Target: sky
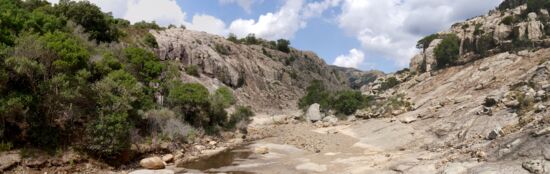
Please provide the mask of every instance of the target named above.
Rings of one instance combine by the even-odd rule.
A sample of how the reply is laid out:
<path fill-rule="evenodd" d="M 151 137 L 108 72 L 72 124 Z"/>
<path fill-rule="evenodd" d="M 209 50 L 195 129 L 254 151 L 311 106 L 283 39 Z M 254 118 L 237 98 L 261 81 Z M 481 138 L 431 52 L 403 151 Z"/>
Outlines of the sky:
<path fill-rule="evenodd" d="M 177 26 L 184 25 L 191 30 L 203 31 L 213 34 L 226 36 L 230 33 L 234 33 L 239 37 L 243 37 L 250 33 L 254 33 L 258 37 L 270 40 L 276 40 L 281 38 L 290 40 L 293 47 L 302 50 L 307 50 L 315 52 L 329 64 L 366 70 L 378 69 L 387 72 L 393 72 L 408 67 L 411 58 L 420 51 L 415 47 L 416 41 L 427 35 L 447 29 L 454 23 L 487 13 L 503 1 L 501 0 L 88 0 L 97 5 L 105 12 L 112 12 L 113 16 L 126 19 L 131 22 L 148 21 L 155 21 L 159 24 L 165 26 L 172 24 Z M 47 0 L 54 3 L 59 0 Z"/>

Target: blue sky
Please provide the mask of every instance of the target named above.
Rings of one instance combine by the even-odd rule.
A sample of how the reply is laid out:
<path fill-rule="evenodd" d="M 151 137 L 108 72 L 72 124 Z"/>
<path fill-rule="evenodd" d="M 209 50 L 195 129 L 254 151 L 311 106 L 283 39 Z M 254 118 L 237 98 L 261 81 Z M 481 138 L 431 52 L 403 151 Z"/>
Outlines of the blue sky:
<path fill-rule="evenodd" d="M 150 21 L 156 21 L 160 24 L 165 25 L 171 24 L 184 25 L 189 29 L 202 31 L 225 36 L 230 33 L 234 33 L 241 37 L 249 33 L 254 33 L 259 37 L 271 40 L 282 38 L 289 39 L 293 47 L 303 50 L 314 51 L 329 64 L 366 70 L 375 69 L 391 72 L 407 67 L 411 57 L 419 51 L 415 47 L 416 41 L 425 35 L 447 29 L 454 23 L 476 16 L 485 14 L 490 10 L 495 8 L 502 0 L 385 0 L 108 0 L 89 0 L 101 7 L 103 11 L 112 12 L 115 17 L 124 18 L 134 22 L 143 20 Z M 48 0 L 54 2 L 58 0 Z"/>

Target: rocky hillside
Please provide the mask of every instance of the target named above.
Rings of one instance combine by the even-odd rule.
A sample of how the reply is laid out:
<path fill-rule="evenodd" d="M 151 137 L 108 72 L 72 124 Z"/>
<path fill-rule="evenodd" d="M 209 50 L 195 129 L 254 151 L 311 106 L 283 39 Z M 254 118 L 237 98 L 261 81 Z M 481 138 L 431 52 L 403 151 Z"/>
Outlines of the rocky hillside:
<path fill-rule="evenodd" d="M 365 80 L 359 79 L 363 77 L 362 72 L 356 70 L 352 71 L 333 67 L 328 65 L 314 53 L 292 49 L 287 53 L 278 50 L 264 44 L 252 44 L 236 43 L 219 36 L 212 35 L 202 32 L 174 28 L 160 31 L 151 31 L 158 43 L 157 53 L 162 60 L 174 60 L 181 68 L 182 73 L 194 66 L 198 67 L 199 75 L 192 75 L 184 74 L 182 80 L 186 82 L 198 82 L 213 90 L 220 86 L 228 86 L 232 88 L 240 104 L 252 106 L 255 110 L 277 111 L 296 108 L 297 100 L 304 94 L 304 90 L 312 80 L 320 80 L 332 89 L 343 89 L 356 81 L 349 82 L 350 77 L 358 77 L 358 83 L 369 83 L 369 77 L 365 76 Z"/>
<path fill-rule="evenodd" d="M 411 70 L 424 72 L 451 65 L 465 64 L 481 58 L 504 52 L 512 51 L 516 52 L 521 50 L 533 48 L 546 47 L 550 45 L 550 40 L 547 35 L 550 34 L 550 15 L 543 2 L 542 4 L 535 1 L 528 7 L 526 0 L 508 0 L 503 2 L 497 10 L 494 10 L 483 16 L 476 17 L 466 21 L 454 24 L 449 30 L 440 32 L 427 37 L 420 41 L 417 46 L 424 50 L 414 57 L 411 62 Z M 438 62 L 436 52 L 437 47 L 447 38 L 457 38 L 455 39 L 446 39 L 452 42 L 457 42 L 458 49 L 450 55 L 453 60 L 449 62 Z"/>
<path fill-rule="evenodd" d="M 522 1 L 505 1 L 498 10 L 492 11 L 487 15 L 478 17 L 453 25 L 450 29 L 425 38 L 419 42 L 419 48 L 424 50 L 412 59 L 410 67 L 411 71 L 393 74 L 378 79 L 373 83 L 362 88 L 364 94 L 376 96 L 376 104 L 356 113 L 356 117 L 371 118 L 396 122 L 374 132 L 364 131 L 361 143 L 372 148 L 381 148 L 386 152 L 399 149 L 407 149 L 398 155 L 402 160 L 420 153 L 429 158 L 410 161 L 399 160 L 384 164 L 388 169 L 408 173 L 414 173 L 420 170 L 424 173 L 482 173 L 486 172 L 505 173 L 548 173 L 550 169 L 550 114 L 547 108 L 550 104 L 550 58 L 549 40 L 545 30 L 549 27 L 547 9 L 528 5 Z M 375 137 L 395 137 L 399 137 L 400 141 L 379 139 Z M 389 81 L 395 81 L 390 88 L 382 88 L 389 85 Z M 401 131 L 392 132 L 397 125 Z M 457 46 L 455 51 L 453 45 Z"/>

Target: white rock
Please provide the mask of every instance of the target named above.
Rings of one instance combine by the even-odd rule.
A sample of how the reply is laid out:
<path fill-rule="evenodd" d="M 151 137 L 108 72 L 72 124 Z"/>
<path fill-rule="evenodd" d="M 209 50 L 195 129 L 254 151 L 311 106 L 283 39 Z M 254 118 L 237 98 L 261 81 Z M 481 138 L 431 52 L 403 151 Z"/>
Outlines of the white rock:
<path fill-rule="evenodd" d="M 308 109 L 306 115 L 306 117 L 309 121 L 314 122 L 318 121 L 322 119 L 322 116 L 320 110 L 320 105 L 316 103 L 314 104 L 312 104 Z"/>
<path fill-rule="evenodd" d="M 140 163 L 141 166 L 147 169 L 164 169 L 166 165 L 164 161 L 161 158 L 157 157 L 149 157 L 151 158 L 146 158 L 141 160 Z"/>
<path fill-rule="evenodd" d="M 538 137 L 538 136 L 542 136 L 550 133 L 550 127 L 546 127 L 546 128 L 540 130 L 533 133 L 533 136 Z"/>
<path fill-rule="evenodd" d="M 269 148 L 267 147 L 257 147 L 254 149 L 254 153 L 261 154 L 265 154 L 269 153 Z"/>
<path fill-rule="evenodd" d="M 543 164 L 541 160 L 530 160 L 523 163 L 522 162 L 522 167 L 530 172 L 534 174 L 541 174 L 545 171 L 544 170 Z"/>
<path fill-rule="evenodd" d="M 307 163 L 301 164 L 295 167 L 298 170 L 303 170 L 317 172 L 325 172 L 327 170 L 327 166 L 325 165 L 321 165 L 314 163 L 309 162 Z"/>
<path fill-rule="evenodd" d="M 176 173 L 172 170 L 165 169 L 161 170 L 152 170 L 140 169 L 142 170 L 138 170 L 130 172 L 129 174 L 173 174 Z"/>
<path fill-rule="evenodd" d="M 168 163 L 169 162 L 173 161 L 174 157 L 175 156 L 171 154 L 167 154 L 163 156 L 162 155 L 162 159 L 163 161 Z"/>
<path fill-rule="evenodd" d="M 408 124 L 416 121 L 417 119 L 417 118 L 412 116 L 408 116 L 403 118 L 402 118 L 399 120 L 403 123 Z"/>

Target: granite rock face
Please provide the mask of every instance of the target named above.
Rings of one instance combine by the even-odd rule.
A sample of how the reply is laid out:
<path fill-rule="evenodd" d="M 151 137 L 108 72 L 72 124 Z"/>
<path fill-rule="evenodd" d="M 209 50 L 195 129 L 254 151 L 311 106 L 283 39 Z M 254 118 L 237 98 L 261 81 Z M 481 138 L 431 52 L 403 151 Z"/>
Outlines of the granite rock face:
<path fill-rule="evenodd" d="M 157 41 L 159 46 L 156 51 L 162 61 L 174 61 L 180 67 L 182 81 L 200 83 L 212 91 L 221 86 L 227 86 L 233 89 L 239 104 L 251 106 L 256 110 L 272 110 L 291 109 L 296 107 L 296 101 L 305 93 L 305 89 L 312 80 L 319 80 L 332 89 L 340 89 L 349 88 L 349 81 L 342 71 L 327 64 L 313 52 L 301 51 L 293 49 L 288 53 L 279 51 L 267 45 L 248 45 L 231 42 L 222 37 L 205 33 L 177 28 L 156 31 L 151 31 Z M 197 66 L 201 77 L 196 77 L 185 74 L 185 68 L 191 65 Z"/>

